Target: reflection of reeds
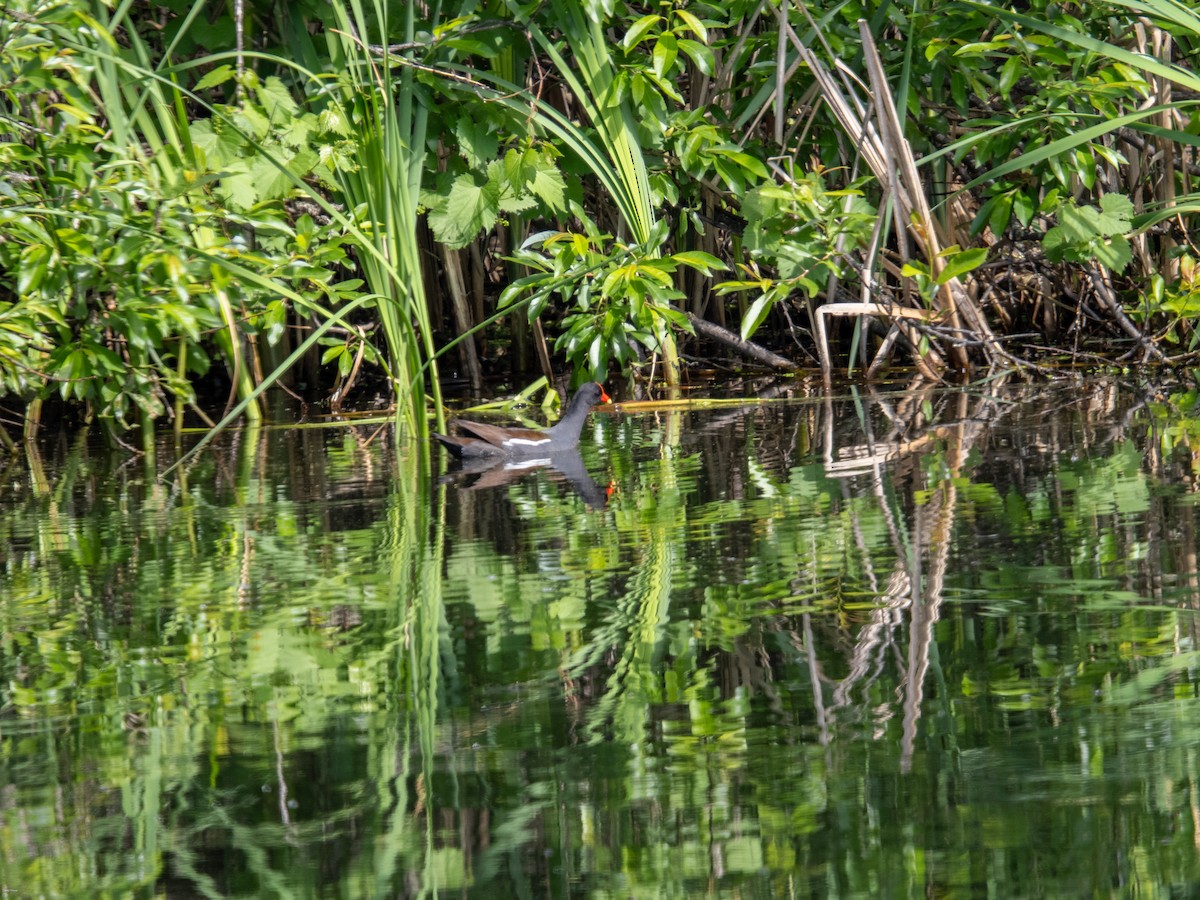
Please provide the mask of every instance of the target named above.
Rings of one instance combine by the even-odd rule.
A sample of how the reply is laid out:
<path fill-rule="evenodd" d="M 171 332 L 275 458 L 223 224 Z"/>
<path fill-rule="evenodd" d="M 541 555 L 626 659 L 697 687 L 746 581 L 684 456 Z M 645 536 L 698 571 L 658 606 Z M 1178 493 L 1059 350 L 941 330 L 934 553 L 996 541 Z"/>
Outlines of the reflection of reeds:
<path fill-rule="evenodd" d="M 380 672 L 391 672 L 394 680 L 382 682 L 390 713 L 374 762 L 373 781 L 396 795 L 397 801 L 386 817 L 380 809 L 380 858 L 375 865 L 381 894 L 388 892 L 399 872 L 420 873 L 423 889 L 436 894 L 439 884 L 433 843 L 439 803 L 443 798 L 428 793 L 437 759 L 452 772 L 453 742 L 438 742 L 439 702 L 446 674 L 458 671 L 452 644 L 444 639 L 447 627 L 442 595 L 445 516 L 445 488 L 438 491 L 436 504 L 430 504 L 428 479 L 424 475 L 424 454 L 407 455 L 398 447 L 393 491 L 389 501 L 386 540 L 379 562 L 389 568 L 389 634 Z M 412 784 L 415 796 L 408 796 Z"/>
<path fill-rule="evenodd" d="M 943 446 L 938 452 L 945 464 L 944 475 L 931 485 L 913 484 L 926 495 L 924 502 L 912 502 L 912 528 L 904 529 L 901 509 L 891 496 L 895 485 L 885 485 L 884 464 L 934 450 L 927 441 L 879 442 L 871 440 L 856 448 L 834 448 L 832 427 L 827 432 L 826 465 L 831 476 L 844 478 L 853 474 L 868 475 L 893 545 L 895 564 L 867 624 L 857 634 L 846 676 L 833 687 L 833 703 L 826 712 L 831 722 L 852 704 L 852 694 L 869 686 L 881 673 L 888 659 L 887 651 L 898 644 L 896 633 L 904 623 L 903 611 L 908 613 L 908 646 L 903 679 L 903 722 L 900 763 L 905 772 L 911 767 L 924 694 L 924 681 L 931 664 L 934 630 L 942 604 L 945 577 L 957 507 L 957 479 L 961 478 L 968 455 L 985 437 L 1004 409 L 990 396 L 984 396 L 968 409 L 969 395 L 959 393 L 956 413 L 935 429 Z M 893 712 L 887 706 L 879 711 L 878 728 Z M 836 462 L 848 457 L 854 461 L 852 469 Z M 870 561 L 863 547 L 863 569 L 869 571 Z M 826 416 L 832 426 L 832 410 Z"/>

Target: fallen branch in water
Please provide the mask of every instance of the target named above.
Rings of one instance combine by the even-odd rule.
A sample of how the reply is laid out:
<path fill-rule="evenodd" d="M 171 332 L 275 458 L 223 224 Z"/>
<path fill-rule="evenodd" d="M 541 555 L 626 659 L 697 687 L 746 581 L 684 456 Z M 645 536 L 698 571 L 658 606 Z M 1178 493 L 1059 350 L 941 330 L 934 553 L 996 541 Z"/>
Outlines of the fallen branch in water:
<path fill-rule="evenodd" d="M 753 342 L 742 339 L 739 335 L 721 326 L 689 313 L 688 318 L 696 332 L 735 350 L 744 356 L 770 368 L 787 371 L 795 370 L 801 368 L 796 363 Z"/>

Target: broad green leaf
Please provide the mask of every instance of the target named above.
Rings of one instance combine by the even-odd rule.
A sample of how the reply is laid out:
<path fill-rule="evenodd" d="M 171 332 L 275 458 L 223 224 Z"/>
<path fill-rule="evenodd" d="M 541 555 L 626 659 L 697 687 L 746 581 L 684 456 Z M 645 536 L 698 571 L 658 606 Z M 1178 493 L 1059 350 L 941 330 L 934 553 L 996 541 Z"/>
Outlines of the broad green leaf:
<path fill-rule="evenodd" d="M 314 151 L 306 147 L 302 147 L 286 163 L 287 170 L 298 179 L 306 177 L 320 161 L 319 155 Z M 290 188 L 295 189 L 296 185 L 292 183 Z"/>
<path fill-rule="evenodd" d="M 272 124 L 269 118 L 253 106 L 245 105 L 234 111 L 232 118 L 242 132 L 249 136 L 252 140 L 262 142 L 267 138 L 272 129 Z"/>
<path fill-rule="evenodd" d="M 683 8 L 679 8 L 674 11 L 675 15 L 686 24 L 686 25 L 699 40 L 705 44 L 709 42 L 709 37 L 707 29 L 703 22 L 692 13 Z"/>
<path fill-rule="evenodd" d="M 227 174 L 220 181 L 217 192 L 229 206 L 237 210 L 245 211 L 250 209 L 258 202 L 259 196 L 254 176 L 249 171 L 245 163 L 239 161 L 226 167 Z"/>
<path fill-rule="evenodd" d="M 960 46 L 955 52 L 955 56 L 989 55 L 995 51 L 1012 48 L 1011 39 L 1007 39 L 967 43 Z"/>
<path fill-rule="evenodd" d="M 673 68 L 678 55 L 678 42 L 675 36 L 668 31 L 659 36 L 655 44 L 652 55 L 654 74 L 660 79 L 664 79 Z M 660 88 L 664 86 L 660 82 Z"/>
<path fill-rule="evenodd" d="M 503 289 L 498 300 L 498 308 L 503 309 L 513 303 L 519 301 L 528 288 L 543 283 L 546 279 L 545 275 L 538 273 L 516 279 Z"/>
<path fill-rule="evenodd" d="M 202 150 L 208 166 L 216 171 L 220 169 L 239 156 L 239 152 L 244 143 L 243 137 L 225 123 L 210 119 L 201 119 L 190 124 L 189 133 L 193 145 Z"/>
<path fill-rule="evenodd" d="M 710 276 L 713 271 L 726 271 L 729 267 L 719 259 L 711 254 L 701 251 L 682 251 L 672 255 L 672 259 L 679 263 L 684 264 L 699 271 L 706 276 Z"/>
<path fill-rule="evenodd" d="M 456 249 L 465 246 L 482 231 L 490 229 L 495 222 L 498 214 L 498 191 L 491 181 L 481 186 L 470 173 L 455 178 L 444 206 L 429 211 L 429 222 L 439 240 Z"/>
<path fill-rule="evenodd" d="M 784 239 L 775 246 L 776 264 L 780 280 L 787 281 L 811 275 L 813 269 L 818 263 L 818 259 L 805 244 Z"/>
<path fill-rule="evenodd" d="M 511 214 L 520 214 L 535 208 L 538 200 L 532 195 L 527 193 L 522 195 L 500 194 L 497 200 L 497 207 L 499 211 Z"/>
<path fill-rule="evenodd" d="M 281 142 L 290 147 L 308 149 L 308 141 L 317 128 L 318 120 L 316 116 L 309 114 L 290 117 L 282 126 L 279 135 Z"/>
<path fill-rule="evenodd" d="M 561 172 L 548 160 L 544 160 L 544 164 L 538 167 L 533 179 L 528 186 L 532 193 L 553 212 L 561 213 L 566 211 L 566 183 Z"/>
<path fill-rule="evenodd" d="M 757 280 L 741 280 L 721 282 L 714 286 L 715 291 L 720 295 L 735 293 L 752 290 L 766 291 L 773 282 L 769 279 L 759 279 Z"/>
<path fill-rule="evenodd" d="M 1121 194 L 1115 193 L 1109 193 L 1100 198 L 1099 205 L 1103 213 L 1100 220 L 1101 227 L 1105 229 L 1108 234 L 1122 234 L 1128 231 L 1131 227 L 1134 208 L 1129 198 Z"/>
<path fill-rule="evenodd" d="M 596 333 L 590 343 L 588 357 L 593 377 L 602 381 L 606 367 L 605 363 L 607 355 L 603 333 Z"/>
<path fill-rule="evenodd" d="M 281 122 L 297 113 L 298 107 L 289 90 L 277 76 L 270 76 L 263 83 L 256 93 L 267 115 L 275 122 Z"/>
<path fill-rule="evenodd" d="M 351 132 L 350 126 L 342 110 L 331 105 L 322 110 L 319 115 L 320 131 L 347 137 Z"/>
<path fill-rule="evenodd" d="M 998 89 L 1002 97 L 1008 98 L 1012 88 L 1025 72 L 1025 65 L 1020 56 L 1012 56 L 1002 65 L 998 85 Z"/>
<path fill-rule="evenodd" d="M 469 113 L 465 113 L 455 122 L 454 131 L 458 150 L 471 168 L 482 169 L 495 158 L 499 150 L 499 135 L 491 130 L 488 123 L 474 120 Z"/>
<path fill-rule="evenodd" d="M 1119 234 L 1100 244 L 1095 250 L 1095 258 L 1103 265 L 1113 272 L 1121 274 L 1132 260 L 1132 249 L 1127 239 Z"/>
<path fill-rule="evenodd" d="M 970 272 L 977 268 L 985 262 L 988 254 L 987 248 L 975 248 L 958 252 L 947 257 L 945 266 L 936 279 L 936 283 L 941 285 Z"/>
<path fill-rule="evenodd" d="M 757 158 L 742 151 L 723 148 L 717 148 L 714 152 L 735 162 L 744 169 L 761 179 L 768 179 L 770 174 L 765 164 Z"/>
<path fill-rule="evenodd" d="M 993 234 L 1000 236 L 1004 234 L 1011 218 L 1013 206 L 1013 196 L 1011 192 L 996 196 L 991 203 L 991 209 L 987 223 Z"/>
<path fill-rule="evenodd" d="M 1095 159 L 1088 147 L 1081 147 L 1074 150 L 1075 172 L 1082 185 L 1089 191 L 1093 188 L 1097 175 L 1097 171 Z"/>
<path fill-rule="evenodd" d="M 630 27 L 621 43 L 622 49 L 628 52 L 644 39 L 652 28 L 662 21 L 662 16 L 652 14 L 643 16 Z"/>
<path fill-rule="evenodd" d="M 743 340 L 748 340 L 756 331 L 770 311 L 772 306 L 772 293 L 764 293 L 751 305 L 741 323 L 740 333 Z"/>
<path fill-rule="evenodd" d="M 705 44 L 688 39 L 679 39 L 678 44 L 679 49 L 689 57 L 698 70 L 705 75 L 712 75 L 715 68 L 715 57 L 711 48 Z"/>
<path fill-rule="evenodd" d="M 1025 191 L 1021 190 L 1016 190 L 1012 196 L 1013 212 L 1018 220 L 1022 225 L 1027 227 L 1032 221 L 1035 210 L 1035 205 Z"/>
<path fill-rule="evenodd" d="M 26 247 L 21 254 L 21 264 L 18 268 L 17 275 L 17 295 L 23 298 L 37 289 L 44 281 L 47 271 L 47 266 L 50 255 L 49 247 L 44 244 L 34 244 Z"/>
<path fill-rule="evenodd" d="M 253 181 L 256 195 L 258 200 L 276 200 L 283 199 L 290 195 L 295 185 L 286 171 L 281 171 L 272 161 L 261 155 L 257 155 L 251 159 L 249 167 L 249 176 Z"/>

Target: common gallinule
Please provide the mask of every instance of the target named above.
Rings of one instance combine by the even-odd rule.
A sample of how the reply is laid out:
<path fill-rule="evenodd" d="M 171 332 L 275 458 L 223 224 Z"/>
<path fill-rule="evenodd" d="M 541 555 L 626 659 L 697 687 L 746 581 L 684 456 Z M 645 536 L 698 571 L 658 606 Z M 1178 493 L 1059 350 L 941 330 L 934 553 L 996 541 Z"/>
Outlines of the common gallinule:
<path fill-rule="evenodd" d="M 611 402 L 600 383 L 590 382 L 580 387 L 571 400 L 565 413 L 559 422 L 545 430 L 505 427 L 460 420 L 452 422 L 463 435 L 457 436 L 432 434 L 452 455 L 463 459 L 486 457 L 539 457 L 571 450 L 577 447 L 583 424 L 592 407 L 601 402 Z"/>

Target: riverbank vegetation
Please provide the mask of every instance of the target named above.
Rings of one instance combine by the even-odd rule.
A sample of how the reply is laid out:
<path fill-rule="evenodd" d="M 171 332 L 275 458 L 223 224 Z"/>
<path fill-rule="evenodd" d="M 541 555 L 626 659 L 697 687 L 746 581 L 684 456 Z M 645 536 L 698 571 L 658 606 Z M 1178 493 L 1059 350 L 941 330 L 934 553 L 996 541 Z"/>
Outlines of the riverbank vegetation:
<path fill-rule="evenodd" d="M 1200 80 L 1194 73 L 1200 15 L 1175 0 L 996 5 L 968 2 L 625 4 L 604 0 L 568 4 L 482 3 L 281 5 L 18 0 L 0 16 L 0 397 L 8 441 L 47 418 L 98 422 L 115 442 L 136 429 L 147 450 L 161 422 L 211 424 L 230 409 L 256 419 L 268 387 L 335 410 L 380 400 L 417 434 L 441 418 L 441 382 L 458 376 L 475 392 L 498 380 L 517 390 L 543 376 L 681 383 L 696 362 L 876 373 L 888 365 L 912 366 L 933 379 L 1081 364 L 1189 364 L 1195 357 L 1200 296 L 1194 243 Z"/>

